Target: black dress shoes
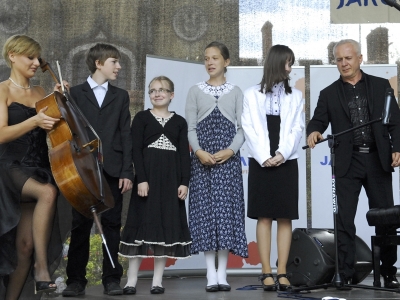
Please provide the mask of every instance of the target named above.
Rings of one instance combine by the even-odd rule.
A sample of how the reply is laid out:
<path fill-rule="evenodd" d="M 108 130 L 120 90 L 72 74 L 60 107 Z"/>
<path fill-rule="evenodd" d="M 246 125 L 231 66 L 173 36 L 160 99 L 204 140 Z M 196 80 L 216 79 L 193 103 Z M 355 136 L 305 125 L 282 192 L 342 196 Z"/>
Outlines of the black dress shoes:
<path fill-rule="evenodd" d="M 393 289 L 400 288 L 400 284 L 397 279 L 395 275 L 382 275 L 382 276 L 384 279 L 384 287 L 386 288 Z"/>
<path fill-rule="evenodd" d="M 70 284 L 63 290 L 62 295 L 64 297 L 74 297 L 85 294 L 85 286 L 77 282 L 75 282 Z"/>
<path fill-rule="evenodd" d="M 217 284 L 213 285 L 206 286 L 205 290 L 208 292 L 217 292 L 219 289 L 219 285 Z"/>
<path fill-rule="evenodd" d="M 123 294 L 125 295 L 129 295 L 136 294 L 136 288 L 131 286 L 127 286 L 123 288 Z"/>
<path fill-rule="evenodd" d="M 108 282 L 104 287 L 104 294 L 111 295 L 121 295 L 123 294 L 123 290 L 119 285 L 119 283 L 115 282 Z"/>
<path fill-rule="evenodd" d="M 264 274 L 260 275 L 258 279 L 261 281 L 262 285 L 264 291 L 276 291 L 276 285 L 275 283 L 270 285 L 266 285 L 264 282 L 265 279 L 270 277 L 271 278 L 274 280 L 273 275 L 270 273 L 262 273 Z"/>
<path fill-rule="evenodd" d="M 218 284 L 218 291 L 231 291 L 231 286 L 227 284 Z"/>
<path fill-rule="evenodd" d="M 153 286 L 150 291 L 151 294 L 163 294 L 165 290 L 165 288 L 158 286 Z"/>

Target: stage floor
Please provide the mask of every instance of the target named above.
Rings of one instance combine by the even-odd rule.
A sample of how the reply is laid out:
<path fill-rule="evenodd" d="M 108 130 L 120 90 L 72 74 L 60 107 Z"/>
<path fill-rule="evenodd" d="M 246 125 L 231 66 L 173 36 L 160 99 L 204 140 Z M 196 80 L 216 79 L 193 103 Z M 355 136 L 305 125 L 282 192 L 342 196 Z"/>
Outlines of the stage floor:
<path fill-rule="evenodd" d="M 92 300 L 109 299 L 144 299 L 193 300 L 208 299 L 212 300 L 233 299 L 257 300 L 262 299 L 275 300 L 290 297 L 278 297 L 278 292 L 265 292 L 261 289 L 251 290 L 236 290 L 249 285 L 258 285 L 257 277 L 251 276 L 245 276 L 241 277 L 233 276 L 229 276 L 228 281 L 232 287 L 231 292 L 222 292 L 208 293 L 205 291 L 206 279 L 202 277 L 164 278 L 163 285 L 166 289 L 164 294 L 160 295 L 151 295 L 150 292 L 151 279 L 139 279 L 137 286 L 137 293 L 133 295 L 112 296 L 104 295 L 102 286 L 97 286 L 86 289 L 86 295 L 82 296 L 65 298 L 60 295 L 56 298 L 71 299 L 88 299 Z M 329 296 L 351 300 L 373 300 L 380 299 L 385 300 L 396 299 L 400 299 L 400 293 L 381 291 L 368 290 L 355 288 L 349 291 L 339 291 L 334 288 L 315 290 L 310 293 L 303 293 L 296 298 L 291 295 L 294 299 L 320 299 L 323 297 Z M 369 276 L 361 283 L 372 287 L 373 277 Z M 126 278 L 121 283 L 121 288 L 126 284 Z"/>

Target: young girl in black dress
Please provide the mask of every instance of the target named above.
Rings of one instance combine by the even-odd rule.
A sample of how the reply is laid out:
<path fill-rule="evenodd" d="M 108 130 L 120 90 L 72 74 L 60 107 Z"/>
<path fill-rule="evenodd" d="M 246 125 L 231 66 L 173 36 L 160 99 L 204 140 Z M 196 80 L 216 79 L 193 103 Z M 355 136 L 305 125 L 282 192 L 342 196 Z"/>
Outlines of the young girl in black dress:
<path fill-rule="evenodd" d="M 188 226 L 185 205 L 185 201 L 188 191 L 190 168 L 189 146 L 187 134 L 187 124 L 184 118 L 167 109 L 174 96 L 174 84 L 170 79 L 164 76 L 160 76 L 153 79 L 149 85 L 149 95 L 153 108 L 137 113 L 132 123 L 131 130 L 133 142 L 133 159 L 135 170 L 135 177 L 134 186 L 126 223 L 122 234 L 120 252 L 121 256 L 129 257 L 128 281 L 124 289 L 124 294 L 135 294 L 139 267 L 144 257 L 154 257 L 154 274 L 150 293 L 155 294 L 165 293 L 162 284 L 162 277 L 167 257 L 181 259 L 190 257 L 191 240 Z"/>

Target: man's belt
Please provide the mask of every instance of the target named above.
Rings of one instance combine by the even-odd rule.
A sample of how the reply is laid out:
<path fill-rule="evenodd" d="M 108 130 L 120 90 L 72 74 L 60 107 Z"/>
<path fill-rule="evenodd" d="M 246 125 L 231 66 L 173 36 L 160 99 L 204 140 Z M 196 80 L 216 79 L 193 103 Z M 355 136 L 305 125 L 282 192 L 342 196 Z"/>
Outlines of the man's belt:
<path fill-rule="evenodd" d="M 353 146 L 353 151 L 356 151 L 362 153 L 369 153 L 373 152 L 377 150 L 377 146 L 374 144 L 373 144 L 369 146 Z"/>

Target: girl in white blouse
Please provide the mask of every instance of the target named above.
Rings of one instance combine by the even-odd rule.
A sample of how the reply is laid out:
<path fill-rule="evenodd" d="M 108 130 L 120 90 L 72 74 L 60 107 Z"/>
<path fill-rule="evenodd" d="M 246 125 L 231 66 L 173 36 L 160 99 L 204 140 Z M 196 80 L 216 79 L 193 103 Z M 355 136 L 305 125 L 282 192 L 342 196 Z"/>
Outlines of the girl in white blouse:
<path fill-rule="evenodd" d="M 248 204 L 247 214 L 249 218 L 257 219 L 257 241 L 262 267 L 261 279 L 265 291 L 286 290 L 290 283 L 286 276 L 286 266 L 290 248 L 292 231 L 291 220 L 298 219 L 298 171 L 297 162 L 298 154 L 297 150 L 304 127 L 304 118 L 302 93 L 289 85 L 289 75 L 295 59 L 293 51 L 289 47 L 282 45 L 275 45 L 270 50 L 264 64 L 264 74 L 260 84 L 247 89 L 244 94 L 242 124 L 245 135 L 249 153 Z M 277 279 L 275 284 L 271 269 L 270 260 L 271 238 L 271 228 L 273 220 L 277 220 L 278 226 L 277 238 L 278 248 L 278 260 Z"/>

